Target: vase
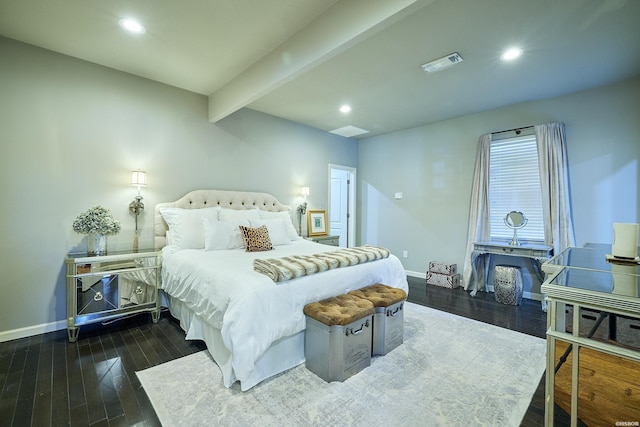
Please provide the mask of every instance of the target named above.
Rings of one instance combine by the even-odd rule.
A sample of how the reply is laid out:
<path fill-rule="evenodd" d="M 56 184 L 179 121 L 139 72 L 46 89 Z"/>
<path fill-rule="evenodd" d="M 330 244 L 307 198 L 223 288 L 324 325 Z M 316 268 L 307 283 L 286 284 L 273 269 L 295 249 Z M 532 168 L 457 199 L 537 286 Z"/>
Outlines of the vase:
<path fill-rule="evenodd" d="M 101 256 L 107 254 L 107 236 L 104 234 L 88 234 L 87 237 L 87 248 L 89 256 Z"/>

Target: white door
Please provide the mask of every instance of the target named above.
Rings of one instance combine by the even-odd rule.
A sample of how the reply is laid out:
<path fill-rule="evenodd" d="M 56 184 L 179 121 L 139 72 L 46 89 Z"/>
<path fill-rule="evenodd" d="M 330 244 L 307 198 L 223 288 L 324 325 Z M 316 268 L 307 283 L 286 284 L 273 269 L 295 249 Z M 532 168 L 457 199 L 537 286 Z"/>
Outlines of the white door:
<path fill-rule="evenodd" d="M 354 181 L 355 169 L 334 165 L 330 165 L 329 202 L 329 234 L 332 236 L 339 236 L 339 247 L 349 247 L 354 246 L 355 237 L 354 217 L 355 183 Z"/>

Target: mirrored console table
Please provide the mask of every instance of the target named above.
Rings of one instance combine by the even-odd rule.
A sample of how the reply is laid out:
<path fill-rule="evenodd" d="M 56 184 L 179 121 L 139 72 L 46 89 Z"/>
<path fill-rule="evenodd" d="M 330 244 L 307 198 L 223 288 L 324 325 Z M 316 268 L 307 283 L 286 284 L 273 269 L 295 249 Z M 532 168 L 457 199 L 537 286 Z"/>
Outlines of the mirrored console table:
<path fill-rule="evenodd" d="M 514 257 L 527 258 L 531 260 L 534 269 L 541 283 L 544 281 L 544 275 L 541 269 L 541 264 L 553 256 L 553 248 L 550 246 L 531 244 L 511 245 L 506 242 L 475 242 L 471 257 L 471 263 L 474 280 L 473 281 L 474 285 L 471 293 L 472 297 L 476 295 L 479 288 L 479 282 L 478 261 L 480 257 L 485 257 L 485 266 L 482 271 L 485 284 L 486 284 L 488 273 L 486 258 L 491 255 L 502 255 Z"/>
<path fill-rule="evenodd" d="M 159 272 L 161 264 L 161 252 L 156 250 L 140 250 L 136 252 L 129 251 L 115 252 L 102 256 L 87 256 L 86 253 L 80 254 L 71 253 L 66 257 L 67 319 L 68 340 L 73 343 L 77 340 L 80 325 L 106 321 L 134 313 L 150 312 L 154 323 L 158 322 L 160 311 L 158 292 Z"/>
<path fill-rule="evenodd" d="M 640 319 L 640 267 L 637 263 L 609 262 L 606 257 L 611 251 L 611 245 L 594 244 L 581 248 L 568 248 L 545 263 L 541 266 L 547 277 L 541 288 L 546 295 L 548 305 L 547 318 L 547 361 L 545 391 L 545 426 L 552 426 L 554 421 L 554 409 L 556 385 L 556 348 L 558 340 L 570 346 L 571 368 L 570 413 L 572 427 L 578 424 L 579 378 L 586 374 L 580 372 L 580 348 L 587 348 L 597 352 L 613 355 L 640 362 L 640 348 L 617 344 L 614 340 L 594 339 L 591 334 L 584 334 L 584 328 L 580 328 L 581 311 L 585 309 L 607 314 L 626 316 L 635 319 Z M 567 306 L 572 306 L 571 331 L 566 326 L 567 320 L 565 312 Z M 619 421 L 637 421 L 625 419 L 623 414 L 617 414 Z"/>

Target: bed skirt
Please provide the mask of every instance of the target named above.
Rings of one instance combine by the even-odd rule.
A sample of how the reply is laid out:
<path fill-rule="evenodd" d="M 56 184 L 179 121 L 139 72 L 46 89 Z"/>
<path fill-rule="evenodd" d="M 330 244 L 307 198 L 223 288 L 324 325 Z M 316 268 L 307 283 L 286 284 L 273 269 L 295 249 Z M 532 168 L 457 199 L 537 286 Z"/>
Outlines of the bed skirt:
<path fill-rule="evenodd" d="M 248 390 L 264 380 L 294 367 L 304 362 L 304 330 L 294 335 L 280 339 L 274 342 L 256 362 L 254 369 L 247 378 L 237 378 L 234 371 L 231 360 L 231 354 L 224 345 L 220 329 L 215 328 L 209 325 L 191 311 L 180 301 L 161 292 L 165 296 L 163 300 L 169 308 L 171 315 L 179 321 L 181 327 L 186 333 L 186 340 L 203 340 L 207 346 L 208 351 L 221 370 L 225 387 L 230 388 L 236 381 L 240 381 L 240 389 L 244 391 Z"/>

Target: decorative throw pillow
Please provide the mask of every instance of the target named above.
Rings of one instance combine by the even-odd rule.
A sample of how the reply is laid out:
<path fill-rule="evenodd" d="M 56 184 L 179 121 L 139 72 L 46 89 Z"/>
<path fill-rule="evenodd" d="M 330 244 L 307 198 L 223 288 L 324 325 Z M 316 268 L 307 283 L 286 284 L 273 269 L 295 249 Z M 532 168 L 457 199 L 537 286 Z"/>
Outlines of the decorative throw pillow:
<path fill-rule="evenodd" d="M 247 253 L 248 252 L 268 251 L 273 249 L 269 236 L 267 227 L 264 225 L 257 228 L 252 228 L 243 226 L 239 226 L 244 242 Z"/>

